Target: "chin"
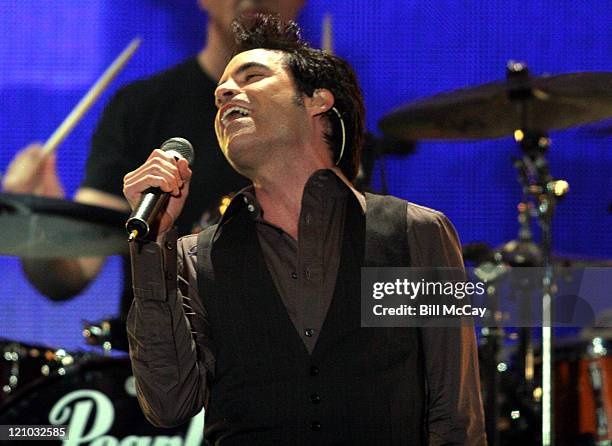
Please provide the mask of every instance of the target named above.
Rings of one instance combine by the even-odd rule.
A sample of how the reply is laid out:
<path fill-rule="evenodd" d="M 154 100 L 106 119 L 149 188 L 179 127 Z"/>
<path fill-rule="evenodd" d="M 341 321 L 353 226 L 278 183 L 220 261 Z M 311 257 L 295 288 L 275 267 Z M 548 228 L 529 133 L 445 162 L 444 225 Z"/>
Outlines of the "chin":
<path fill-rule="evenodd" d="M 249 148 L 246 144 L 238 144 L 233 142 L 228 144 L 223 152 L 225 157 L 233 168 L 239 173 L 244 174 L 243 171 L 248 168 L 251 163 L 249 159 L 251 154 Z"/>
<path fill-rule="evenodd" d="M 227 157 L 228 162 L 234 171 L 243 176 L 251 180 L 253 176 L 252 174 L 255 170 L 253 163 L 249 162 L 249 160 L 243 157 L 239 157 L 233 158 Z"/>

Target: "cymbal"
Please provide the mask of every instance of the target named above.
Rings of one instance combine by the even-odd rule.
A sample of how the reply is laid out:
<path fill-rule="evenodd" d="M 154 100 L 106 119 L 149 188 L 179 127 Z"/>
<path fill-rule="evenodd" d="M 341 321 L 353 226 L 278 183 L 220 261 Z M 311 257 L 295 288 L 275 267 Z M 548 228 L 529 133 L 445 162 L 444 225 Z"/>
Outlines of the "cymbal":
<path fill-rule="evenodd" d="M 379 122 L 379 126 L 386 135 L 407 140 L 441 139 L 452 140 L 462 140 L 495 138 L 513 134 L 516 129 L 525 129 L 521 122 L 518 107 L 507 97 L 511 86 L 505 81 L 497 81 L 478 86 L 460 89 L 418 100 L 400 107 L 383 117 Z M 530 77 L 523 86 L 531 87 L 532 97 L 527 100 L 527 130 L 534 130 L 542 132 L 576 126 L 612 117 L 612 72 L 580 72 L 552 76 Z"/>
<path fill-rule="evenodd" d="M 104 256 L 128 253 L 128 245 L 124 225 L 128 215 L 118 211 L 64 200 L 28 195 L 5 193 L 0 193 L 0 227 L 3 235 L 0 239 L 0 254 L 14 256 L 34 258 L 93 256 Z"/>

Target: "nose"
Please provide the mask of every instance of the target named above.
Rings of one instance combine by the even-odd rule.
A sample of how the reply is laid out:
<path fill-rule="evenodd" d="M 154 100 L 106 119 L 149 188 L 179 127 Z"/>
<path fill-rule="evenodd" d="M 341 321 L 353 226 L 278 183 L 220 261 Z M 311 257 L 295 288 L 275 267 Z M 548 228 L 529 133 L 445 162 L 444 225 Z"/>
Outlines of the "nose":
<path fill-rule="evenodd" d="M 237 85 L 230 79 L 225 82 L 217 87 L 215 91 L 215 97 L 216 107 L 220 108 L 240 92 L 239 91 Z"/>

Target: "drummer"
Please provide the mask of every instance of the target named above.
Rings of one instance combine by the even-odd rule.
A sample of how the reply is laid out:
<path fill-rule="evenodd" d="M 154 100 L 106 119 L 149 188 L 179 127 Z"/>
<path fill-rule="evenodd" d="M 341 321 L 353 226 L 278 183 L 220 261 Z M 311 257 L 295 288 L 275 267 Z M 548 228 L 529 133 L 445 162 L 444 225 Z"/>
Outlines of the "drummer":
<path fill-rule="evenodd" d="M 217 206 L 222 197 L 245 186 L 248 182 L 230 168 L 219 150 L 212 124 L 216 113 L 213 93 L 233 48 L 233 38 L 229 28 L 232 20 L 242 13 L 277 12 L 283 20 L 295 19 L 306 0 L 198 0 L 199 5 L 208 15 L 208 22 L 206 44 L 197 55 L 150 78 L 132 83 L 120 89 L 107 105 L 95 131 L 83 181 L 73 198 L 77 202 L 129 212 L 129 207 L 122 194 L 123 175 L 140 165 L 154 148 L 170 137 L 181 136 L 191 141 L 196 152 L 192 188 L 201 192 L 191 195 L 177 224 L 181 235 L 190 233 L 195 226 L 199 226 L 202 213 Z M 22 259 L 23 269 L 28 279 L 43 295 L 58 301 L 69 299 L 79 294 L 100 272 L 105 259 L 96 257 L 66 259 Z M 43 157 L 40 144 L 34 143 L 21 150 L 12 161 L 3 180 L 2 189 L 7 192 L 31 194 L 57 198 L 65 198 L 64 189 L 57 174 L 55 154 Z M 128 259 L 123 259 L 125 279 L 121 303 L 120 319 L 113 324 L 113 348 L 127 349 L 124 321 L 130 306 L 132 297 Z M 118 329 L 122 336 L 115 337 Z"/>

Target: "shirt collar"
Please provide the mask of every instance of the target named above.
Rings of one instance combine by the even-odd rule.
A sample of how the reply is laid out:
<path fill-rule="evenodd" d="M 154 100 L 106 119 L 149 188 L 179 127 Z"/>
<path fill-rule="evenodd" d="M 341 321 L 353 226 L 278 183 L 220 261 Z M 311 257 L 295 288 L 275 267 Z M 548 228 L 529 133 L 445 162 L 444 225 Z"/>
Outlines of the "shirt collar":
<path fill-rule="evenodd" d="M 332 169 L 321 169 L 316 171 L 311 175 L 306 183 L 304 193 L 310 188 L 321 187 L 331 196 L 343 195 L 350 191 L 349 196 L 358 202 L 363 213 L 365 213 L 365 197 L 358 191 L 342 176 Z M 250 185 L 237 193 L 228 206 L 219 224 L 221 226 L 233 217 L 240 215 L 244 215 L 254 220 L 261 219 L 262 215 L 261 207 L 257 199 L 253 185 Z"/>

